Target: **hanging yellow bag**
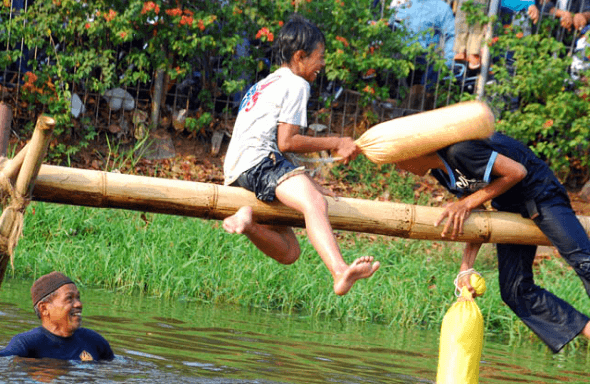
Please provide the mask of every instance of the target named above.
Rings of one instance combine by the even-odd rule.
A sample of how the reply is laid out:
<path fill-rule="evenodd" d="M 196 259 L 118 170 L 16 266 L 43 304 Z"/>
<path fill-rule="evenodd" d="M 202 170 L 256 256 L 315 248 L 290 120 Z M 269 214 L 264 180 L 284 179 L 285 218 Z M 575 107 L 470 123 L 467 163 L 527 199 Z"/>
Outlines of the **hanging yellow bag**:
<path fill-rule="evenodd" d="M 480 310 L 468 289 L 463 287 L 460 297 L 449 309 L 443 319 L 441 330 L 439 349 L 439 357 L 436 384 L 477 384 L 479 379 L 479 368 L 483 343 L 483 318 Z M 470 277 L 470 283 L 479 296 L 485 292 L 485 280 L 478 274 L 474 273 Z"/>

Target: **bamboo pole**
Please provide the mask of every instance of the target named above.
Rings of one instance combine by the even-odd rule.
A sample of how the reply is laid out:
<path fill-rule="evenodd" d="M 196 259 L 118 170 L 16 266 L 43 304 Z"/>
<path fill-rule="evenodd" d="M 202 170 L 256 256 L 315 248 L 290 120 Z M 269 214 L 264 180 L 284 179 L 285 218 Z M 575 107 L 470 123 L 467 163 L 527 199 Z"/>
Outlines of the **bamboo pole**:
<path fill-rule="evenodd" d="M 241 188 L 204 183 L 130 175 L 43 165 L 38 175 L 33 194 L 33 200 L 82 206 L 125 209 L 212 219 L 222 219 L 234 213 L 243 205 L 252 205 L 256 221 L 262 223 L 304 227 L 303 215 L 279 203 L 265 203 L 257 200 L 253 194 Z M 332 199 L 328 197 L 329 216 L 334 229 L 378 234 L 408 238 L 450 241 L 441 237 L 442 226 L 436 227 L 432 225 L 442 212 L 442 208 L 418 206 L 405 204 L 349 198 Z M 473 212 L 465 223 L 464 232 L 456 241 L 550 245 L 548 240 L 532 221 L 516 214 L 486 211 L 482 212 Z M 579 216 L 586 232 L 590 232 L 590 217 Z"/>
<path fill-rule="evenodd" d="M 0 156 L 6 156 L 9 140 L 11 130 L 12 116 L 12 112 L 9 106 L 3 102 L 0 102 Z"/>
<path fill-rule="evenodd" d="M 28 150 L 30 143 L 27 143 L 13 158 L 13 159 L 5 164 L 1 170 L 1 171 L 8 179 L 15 180 L 22 165 L 26 154 Z"/>
<path fill-rule="evenodd" d="M 11 197 L 10 205 L 4 209 L 0 218 L 0 286 L 3 280 L 8 261 L 12 262 L 13 252 L 22 233 L 25 209 L 28 204 L 35 179 L 40 169 L 56 121 L 48 116 L 43 115 L 38 118 L 31 140 L 15 159 L 6 165 L 7 173 L 18 172 L 14 188 L 10 182 L 8 174 L 4 174 L 4 188 L 9 189 Z M 19 165 L 22 157 L 22 166 Z"/>

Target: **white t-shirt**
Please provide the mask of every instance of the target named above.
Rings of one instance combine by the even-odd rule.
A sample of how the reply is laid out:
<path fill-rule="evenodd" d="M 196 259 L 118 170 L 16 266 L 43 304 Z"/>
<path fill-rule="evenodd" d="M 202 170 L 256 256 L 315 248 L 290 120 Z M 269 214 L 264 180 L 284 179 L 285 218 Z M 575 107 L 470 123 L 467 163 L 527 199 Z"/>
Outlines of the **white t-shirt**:
<path fill-rule="evenodd" d="M 310 85 L 305 79 L 296 75 L 287 67 L 282 67 L 277 70 L 250 88 L 242 100 L 224 163 L 224 171 L 225 185 L 231 184 L 244 172 L 256 165 L 272 152 L 280 152 L 277 143 L 277 128 L 279 122 L 292 124 L 304 127 L 307 126 L 307 104 L 310 94 Z"/>

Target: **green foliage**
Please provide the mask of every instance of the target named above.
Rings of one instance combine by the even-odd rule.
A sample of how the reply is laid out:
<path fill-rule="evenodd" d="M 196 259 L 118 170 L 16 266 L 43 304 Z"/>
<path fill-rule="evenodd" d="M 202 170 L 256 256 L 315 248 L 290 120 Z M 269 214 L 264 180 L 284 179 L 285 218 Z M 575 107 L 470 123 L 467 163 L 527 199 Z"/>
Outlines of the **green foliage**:
<path fill-rule="evenodd" d="M 488 7 L 486 3 L 476 2 L 473 0 L 469 0 L 464 2 L 461 6 L 461 11 L 465 13 L 467 24 L 471 26 L 472 25 L 479 24 L 483 25 L 488 23 L 490 21 L 490 17 L 486 13 L 487 7 Z"/>
<path fill-rule="evenodd" d="M 194 133 L 198 133 L 201 129 L 211 124 L 213 120 L 212 114 L 208 112 L 201 113 L 197 118 L 187 117 L 185 123 L 185 128 L 189 131 Z"/>
<path fill-rule="evenodd" d="M 404 31 L 391 31 L 385 20 L 374 20 L 366 3 L 353 3 L 345 5 L 343 1 L 239 0 L 222 5 L 213 1 L 180 2 L 156 1 L 53 0 L 36 2 L 31 6 L 10 16 L 8 6 L 0 7 L 0 28 L 9 32 L 0 34 L 0 43 L 7 48 L 0 53 L 0 64 L 6 66 L 19 60 L 21 43 L 35 51 L 36 55 L 29 55 L 29 65 L 36 80 L 22 95 L 30 107 L 50 111 L 70 129 L 74 127 L 70 122 L 69 101 L 74 90 L 102 93 L 117 86 L 148 86 L 155 71 L 164 69 L 169 78 L 181 82 L 195 71 L 201 72 L 198 94 L 193 95 L 207 112 L 213 113 L 213 97 L 232 94 L 252 82 L 259 71 L 268 71 L 261 59 L 271 57 L 271 47 L 281 26 L 296 11 L 316 23 L 325 34 L 327 39 L 326 76 L 329 80 L 338 79 L 346 87 L 363 93 L 365 102 L 378 98 L 388 98 L 389 88 L 374 81 L 369 83 L 359 79 L 367 72 L 385 73 L 401 79 L 413 68 L 413 60 L 422 50 L 415 45 L 407 46 Z M 238 56 L 237 50 L 246 40 L 251 41 L 246 55 Z M 201 120 L 194 127 L 207 123 Z"/>
<path fill-rule="evenodd" d="M 352 191 L 352 195 L 367 199 L 373 199 L 388 195 L 388 200 L 397 201 L 411 204 L 415 203 L 413 186 L 415 182 L 414 176 L 408 173 L 401 173 L 396 170 L 394 164 L 387 164 L 377 165 L 368 160 L 365 156 L 359 156 L 347 165 L 340 164 L 332 168 L 332 174 L 338 179 L 352 186 L 359 186 L 359 188 Z"/>
<path fill-rule="evenodd" d="M 493 75 L 496 81 L 486 87 L 486 92 L 491 100 L 493 107 L 499 112 L 497 129 L 528 144 L 536 154 L 547 161 L 553 169 L 562 179 L 566 178 L 574 163 L 579 161 L 579 165 L 586 168 L 590 163 L 589 153 L 590 143 L 586 138 L 590 135 L 590 123 L 588 115 L 590 104 L 585 100 L 588 86 L 580 83 L 573 83 L 568 72 L 572 57 L 566 56 L 566 47 L 550 35 L 545 33 L 524 36 L 521 30 L 505 25 L 500 35 L 492 40 L 492 56 L 498 59 L 492 68 Z M 543 25 L 539 30 L 543 32 L 547 29 Z"/>

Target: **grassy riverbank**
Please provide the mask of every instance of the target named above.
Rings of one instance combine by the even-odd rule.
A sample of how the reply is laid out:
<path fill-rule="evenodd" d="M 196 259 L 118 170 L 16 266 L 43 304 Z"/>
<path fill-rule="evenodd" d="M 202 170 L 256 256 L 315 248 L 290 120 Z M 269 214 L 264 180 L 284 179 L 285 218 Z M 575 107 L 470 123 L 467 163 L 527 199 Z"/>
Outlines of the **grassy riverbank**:
<path fill-rule="evenodd" d="M 9 268 L 6 278 L 23 278 L 30 279 L 53 270 L 62 270 L 84 286 L 108 288 L 125 294 L 138 293 L 213 304 L 234 304 L 330 318 L 336 320 L 371 321 L 394 326 L 438 328 L 447 309 L 454 302 L 453 285 L 461 255 L 461 244 L 411 240 L 343 232 L 338 233 L 345 259 L 349 261 L 360 255 L 374 255 L 383 265 L 373 278 L 357 283 L 348 295 L 340 297 L 333 294 L 331 276 L 305 237 L 301 235 L 302 259 L 290 266 L 283 266 L 264 256 L 251 245 L 244 236 L 226 234 L 217 221 L 117 210 L 98 209 L 39 203 L 31 203 L 26 214 L 24 233 L 16 252 L 14 271 Z M 488 291 L 478 302 L 484 316 L 487 332 L 535 339 L 501 301 L 498 290 L 496 264 L 492 245 L 485 245 L 476 265 L 486 279 Z M 588 300 L 579 281 L 561 259 L 553 257 L 537 265 L 537 281 L 587 312 Z"/>

